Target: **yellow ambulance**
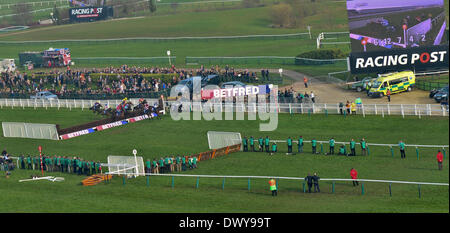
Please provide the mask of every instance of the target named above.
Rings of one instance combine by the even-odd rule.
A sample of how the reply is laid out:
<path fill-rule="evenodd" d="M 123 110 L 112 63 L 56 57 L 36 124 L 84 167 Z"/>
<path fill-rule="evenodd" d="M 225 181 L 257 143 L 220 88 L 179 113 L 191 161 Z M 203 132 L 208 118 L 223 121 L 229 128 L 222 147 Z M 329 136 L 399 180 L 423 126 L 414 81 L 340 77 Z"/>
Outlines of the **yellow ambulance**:
<path fill-rule="evenodd" d="M 383 97 L 386 93 L 389 88 L 392 94 L 397 93 L 405 91 L 411 91 L 415 84 L 415 74 L 411 71 L 401 71 L 403 72 L 398 72 L 379 75 L 377 79 L 373 82 L 371 87 L 368 93 L 368 96 L 373 97 Z"/>

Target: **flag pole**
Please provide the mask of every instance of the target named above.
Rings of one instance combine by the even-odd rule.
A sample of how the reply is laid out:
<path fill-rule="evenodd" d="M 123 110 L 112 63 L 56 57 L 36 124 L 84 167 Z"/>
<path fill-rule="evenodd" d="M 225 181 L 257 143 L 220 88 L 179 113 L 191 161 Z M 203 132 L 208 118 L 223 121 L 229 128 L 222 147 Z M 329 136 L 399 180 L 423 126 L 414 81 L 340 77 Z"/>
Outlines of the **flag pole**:
<path fill-rule="evenodd" d="M 38 148 L 40 155 L 40 161 L 41 167 L 42 177 L 44 175 L 43 168 L 42 153 L 42 146 L 39 146 Z"/>

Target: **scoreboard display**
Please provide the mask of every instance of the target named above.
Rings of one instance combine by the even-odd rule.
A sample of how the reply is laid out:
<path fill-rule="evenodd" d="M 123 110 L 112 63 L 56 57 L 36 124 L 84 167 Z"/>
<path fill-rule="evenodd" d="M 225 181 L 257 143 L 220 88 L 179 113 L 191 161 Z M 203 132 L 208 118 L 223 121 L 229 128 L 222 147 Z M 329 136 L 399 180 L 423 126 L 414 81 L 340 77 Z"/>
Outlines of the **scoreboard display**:
<path fill-rule="evenodd" d="M 440 69 L 448 66 L 448 41 L 446 16 L 443 0 L 371 0 L 347 0 L 347 7 L 351 47 L 352 51 L 349 64 L 352 73 L 365 73 L 389 71 L 400 71 L 406 69 L 415 70 Z"/>
<path fill-rule="evenodd" d="M 87 7 L 73 8 L 69 9 L 69 14 L 71 23 L 72 22 L 87 22 L 99 20 L 103 20 L 113 16 L 113 8 L 109 6 L 102 6 L 100 7 Z"/>

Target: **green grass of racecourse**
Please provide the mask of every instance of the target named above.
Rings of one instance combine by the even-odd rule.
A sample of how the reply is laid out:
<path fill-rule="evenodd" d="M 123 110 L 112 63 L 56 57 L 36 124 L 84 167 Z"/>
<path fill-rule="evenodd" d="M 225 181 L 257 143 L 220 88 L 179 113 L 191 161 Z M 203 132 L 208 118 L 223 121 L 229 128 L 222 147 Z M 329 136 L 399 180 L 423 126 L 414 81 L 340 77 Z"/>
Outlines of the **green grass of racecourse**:
<path fill-rule="evenodd" d="M 305 26 L 301 28 L 274 28 L 270 27 L 270 7 L 258 7 L 256 8 L 245 8 L 230 10 L 199 12 L 192 12 L 169 15 L 155 16 L 122 20 L 117 20 L 101 21 L 89 23 L 83 23 L 54 26 L 29 30 L 18 33 L 5 33 L 0 36 L 0 40 L 18 41 L 41 40 L 80 39 L 103 39 L 118 38 L 141 37 L 169 37 L 192 36 L 219 36 L 242 35 L 269 34 L 285 34 L 292 33 L 307 32 L 306 26 L 310 19 L 317 24 L 312 23 L 312 31 L 318 32 L 325 29 L 337 31 L 343 31 L 338 27 L 344 27 L 347 23 L 347 16 L 335 13 L 339 19 L 334 19 L 331 26 L 323 22 L 327 20 L 320 20 L 324 14 L 319 14 L 305 18 Z M 337 8 L 345 13 L 345 4 L 339 4 Z M 348 27 L 343 30 L 348 30 Z"/>
<path fill-rule="evenodd" d="M 419 198 L 417 185 L 392 184 L 392 198 L 389 194 L 389 184 L 364 182 L 364 196 L 360 187 L 353 187 L 349 182 L 336 182 L 334 195 L 331 182 L 321 181 L 321 193 L 304 194 L 301 181 L 279 180 L 279 196 L 273 199 L 268 188 L 267 180 L 252 179 L 249 192 L 247 179 L 226 179 L 223 191 L 221 178 L 201 178 L 196 190 L 196 178 L 175 177 L 173 189 L 171 177 L 151 177 L 148 187 L 144 177 L 124 181 L 116 176 L 109 185 L 103 183 L 90 187 L 78 185 L 84 177 L 70 174 L 50 173 L 45 174 L 66 178 L 63 182 L 42 181 L 19 183 L 18 180 L 28 178 L 32 174 L 39 174 L 39 171 L 15 170 L 9 179 L 0 176 L 2 199 L 1 212 L 319 212 L 323 213 L 362 212 L 449 212 L 448 186 L 437 186 L 421 185 L 421 198 Z M 29 153 L 36 154 L 38 145 L 42 145 L 44 153 L 74 156 L 106 162 L 107 155 L 130 155 L 134 148 L 146 159 L 158 158 L 170 154 L 191 154 L 208 150 L 206 131 L 238 131 L 244 136 L 269 136 L 273 139 L 285 140 L 289 136 L 296 138 L 301 134 L 307 141 L 314 137 L 319 140 L 328 140 L 332 135 L 338 142 L 365 137 L 369 143 L 397 143 L 401 138 L 408 144 L 430 144 L 447 145 L 449 140 L 449 118 L 433 117 L 408 117 L 354 116 L 350 117 L 317 115 L 297 115 L 279 114 L 278 129 L 272 132 L 258 132 L 260 121 L 204 121 L 174 121 L 168 115 L 159 120 L 147 120 L 63 141 L 51 141 L 0 137 L 0 149 L 6 148 L 10 154 Z M 370 147 L 370 156 L 345 157 L 318 155 L 311 155 L 310 144 L 305 144 L 305 154 L 285 155 L 287 144 L 279 143 L 279 153 L 270 157 L 266 153 L 240 152 L 198 163 L 199 168 L 185 172 L 186 174 L 277 176 L 305 177 L 308 172 L 318 172 L 322 178 L 349 178 L 349 170 L 353 167 L 359 171 L 359 178 L 408 181 L 449 183 L 448 159 L 444 159 L 444 171 L 438 171 L 435 159 L 436 149 L 420 149 L 420 159 L 416 157 L 415 148 L 406 148 L 407 159 L 401 160 L 397 147 L 393 158 L 388 148 Z M 99 118 L 88 111 L 57 109 L 2 108 L 0 112 L 0 121 L 22 121 L 38 123 L 59 123 L 63 128 Z"/>

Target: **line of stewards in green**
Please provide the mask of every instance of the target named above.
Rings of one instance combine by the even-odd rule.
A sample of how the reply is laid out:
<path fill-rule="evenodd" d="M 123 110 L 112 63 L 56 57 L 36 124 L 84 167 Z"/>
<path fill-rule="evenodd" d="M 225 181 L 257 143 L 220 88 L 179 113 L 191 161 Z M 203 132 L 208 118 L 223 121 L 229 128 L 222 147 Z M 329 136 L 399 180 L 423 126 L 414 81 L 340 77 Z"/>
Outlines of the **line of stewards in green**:
<path fill-rule="evenodd" d="M 181 156 L 179 155 L 175 157 L 174 156 L 162 158 L 162 156 L 158 161 L 155 157 L 151 162 L 148 158 L 145 163 L 145 173 L 161 174 L 185 171 L 188 169 L 194 169 L 198 167 L 197 164 L 198 160 L 196 156 Z"/>
<path fill-rule="evenodd" d="M 277 146 L 275 142 L 270 149 L 270 139 L 267 135 L 265 138 L 259 137 L 258 140 L 259 152 L 263 152 L 265 148 L 266 152 L 271 154 L 277 152 Z M 356 156 L 356 141 L 352 138 L 350 142 L 350 153 L 347 153 L 347 149 L 345 145 L 341 145 L 338 151 L 338 155 Z M 255 140 L 253 136 L 249 137 L 251 138 L 244 137 L 242 141 L 243 149 L 244 152 L 248 152 L 248 145 L 250 144 L 250 152 L 256 152 L 255 147 Z M 329 139 L 329 153 L 327 154 L 334 155 L 335 151 L 336 142 L 334 138 Z M 360 142 L 361 150 L 361 155 L 367 155 L 367 143 L 365 139 L 366 138 L 362 138 Z M 301 135 L 298 139 L 298 152 L 303 154 L 304 139 Z M 315 154 L 319 154 L 317 147 L 317 141 L 314 137 L 311 141 L 312 153 Z M 288 149 L 288 153 L 292 153 L 293 139 L 289 136 L 286 141 Z M 400 142 L 399 146 L 403 149 L 402 155 L 404 156 L 404 143 Z"/>
<path fill-rule="evenodd" d="M 273 146 L 271 151 L 270 146 L 270 140 L 269 136 L 266 136 L 263 140 L 262 136 L 257 139 L 258 145 L 258 150 L 259 152 L 263 152 L 264 150 L 268 153 L 274 152 L 273 151 Z M 250 138 L 245 137 L 242 139 L 242 143 L 243 151 L 246 152 L 257 152 L 257 150 L 255 148 L 255 139 L 252 135 Z M 248 146 L 250 145 L 250 151 L 248 147 Z"/>
<path fill-rule="evenodd" d="M 405 143 L 401 140 L 400 139 L 399 145 L 401 157 L 402 159 L 405 158 L 406 158 L 405 149 Z"/>
<path fill-rule="evenodd" d="M 33 156 L 29 155 L 26 157 L 22 154 L 19 158 L 19 165 L 21 169 L 36 170 L 43 170 L 49 172 L 56 172 L 71 173 L 81 175 L 88 175 L 100 173 L 102 168 L 100 162 L 90 161 L 85 160 L 81 158 L 77 157 L 70 158 L 69 156 L 50 156 L 42 155 L 42 161 L 40 156 Z"/>

